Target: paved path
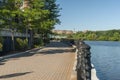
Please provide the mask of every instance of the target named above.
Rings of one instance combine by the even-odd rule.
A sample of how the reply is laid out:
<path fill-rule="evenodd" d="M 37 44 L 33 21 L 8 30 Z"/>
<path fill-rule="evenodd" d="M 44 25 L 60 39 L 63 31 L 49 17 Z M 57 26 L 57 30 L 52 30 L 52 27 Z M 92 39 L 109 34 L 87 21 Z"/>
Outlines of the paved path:
<path fill-rule="evenodd" d="M 53 42 L 46 47 L 35 52 L 31 52 L 21 55 L 17 56 L 7 59 L 0 61 L 0 80 L 70 80 L 72 70 L 75 56 L 74 52 L 72 52 L 72 48 L 67 46 L 67 45 L 60 42 Z"/>

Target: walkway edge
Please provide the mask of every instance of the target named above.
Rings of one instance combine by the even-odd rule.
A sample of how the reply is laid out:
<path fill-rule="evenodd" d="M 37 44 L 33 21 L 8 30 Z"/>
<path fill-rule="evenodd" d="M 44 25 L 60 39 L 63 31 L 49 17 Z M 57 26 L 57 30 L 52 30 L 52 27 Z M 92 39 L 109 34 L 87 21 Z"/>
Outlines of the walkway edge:
<path fill-rule="evenodd" d="M 37 48 L 33 48 L 33 49 L 22 52 L 20 52 L 16 53 L 3 56 L 0 57 L 0 61 L 4 59 L 5 59 L 19 55 L 29 52 L 39 49 L 43 48 L 41 47 Z"/>
<path fill-rule="evenodd" d="M 90 65 L 92 65 L 91 76 L 92 74 L 91 80 L 99 80 L 99 78 L 98 78 L 96 73 L 96 69 L 95 69 L 93 64 Z"/>
<path fill-rule="evenodd" d="M 77 80 L 77 74 L 76 70 L 77 60 L 77 54 L 78 50 L 77 50 L 75 45 L 72 45 L 72 46 L 75 50 L 75 57 L 74 61 L 75 59 L 74 63 L 71 75 L 71 79 L 69 80 Z"/>

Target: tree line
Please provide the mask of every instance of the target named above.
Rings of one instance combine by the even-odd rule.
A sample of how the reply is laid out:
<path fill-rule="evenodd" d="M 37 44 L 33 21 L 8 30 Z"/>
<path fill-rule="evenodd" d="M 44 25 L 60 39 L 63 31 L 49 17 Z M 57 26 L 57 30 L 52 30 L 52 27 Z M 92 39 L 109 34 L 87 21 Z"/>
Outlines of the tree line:
<path fill-rule="evenodd" d="M 105 31 L 86 31 L 84 32 L 80 31 L 72 35 L 69 35 L 68 38 L 78 39 L 83 40 L 90 40 L 103 41 L 120 41 L 120 30 L 107 30 Z"/>

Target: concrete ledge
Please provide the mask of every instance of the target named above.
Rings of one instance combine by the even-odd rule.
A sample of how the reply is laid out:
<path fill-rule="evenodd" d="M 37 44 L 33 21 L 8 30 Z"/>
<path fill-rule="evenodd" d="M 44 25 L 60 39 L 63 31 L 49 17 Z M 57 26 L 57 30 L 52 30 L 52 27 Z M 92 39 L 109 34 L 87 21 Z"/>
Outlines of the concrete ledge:
<path fill-rule="evenodd" d="M 77 54 L 78 50 L 77 50 L 75 45 L 72 45 L 73 48 L 76 49 L 75 54 L 75 59 L 73 69 L 71 75 L 71 79 L 69 80 L 77 80 L 77 74 L 76 70 L 77 60 Z"/>
<path fill-rule="evenodd" d="M 96 74 L 96 71 L 93 64 L 92 63 L 92 68 L 91 73 L 92 77 L 91 75 L 91 80 L 99 80 Z"/>

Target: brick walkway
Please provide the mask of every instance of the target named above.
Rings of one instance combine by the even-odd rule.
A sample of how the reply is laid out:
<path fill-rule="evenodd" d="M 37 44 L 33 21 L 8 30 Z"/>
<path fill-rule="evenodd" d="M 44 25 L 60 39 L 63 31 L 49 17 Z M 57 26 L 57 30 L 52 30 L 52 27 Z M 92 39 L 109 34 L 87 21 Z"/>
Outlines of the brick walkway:
<path fill-rule="evenodd" d="M 72 70 L 75 56 L 74 52 L 70 51 L 73 49 L 60 42 L 52 42 L 51 44 L 44 48 L 37 51 L 38 52 L 33 52 L 27 53 L 23 55 L 16 56 L 2 61 L 0 61 L 0 80 L 70 80 Z"/>

